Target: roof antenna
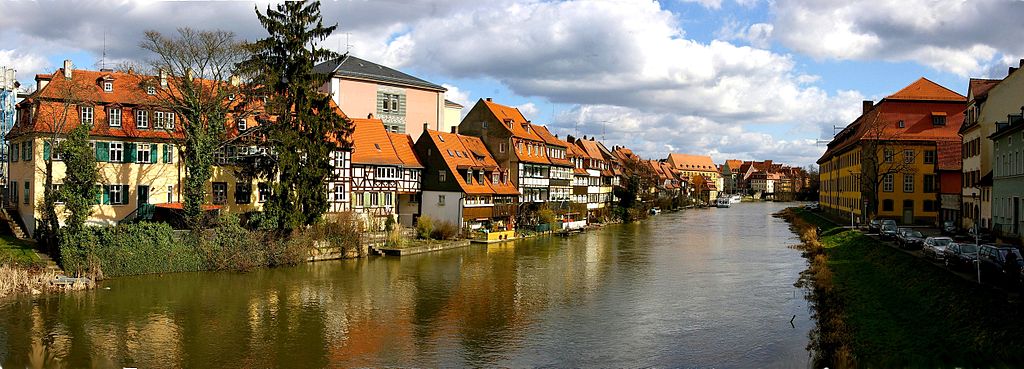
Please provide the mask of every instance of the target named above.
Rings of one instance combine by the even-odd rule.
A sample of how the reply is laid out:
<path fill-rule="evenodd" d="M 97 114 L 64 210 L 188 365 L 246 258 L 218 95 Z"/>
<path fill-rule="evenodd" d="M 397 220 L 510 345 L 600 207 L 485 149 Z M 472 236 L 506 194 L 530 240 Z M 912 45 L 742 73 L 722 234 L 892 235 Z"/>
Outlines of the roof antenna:
<path fill-rule="evenodd" d="M 106 29 L 104 30 L 103 39 L 103 47 L 101 60 L 100 65 L 101 63 L 101 69 L 106 69 L 105 67 L 106 47 L 106 41 L 105 43 L 106 35 Z"/>
<path fill-rule="evenodd" d="M 350 39 L 351 33 L 349 32 L 347 32 L 345 33 L 346 37 L 345 53 L 347 54 L 349 53 L 352 46 L 350 43 Z"/>

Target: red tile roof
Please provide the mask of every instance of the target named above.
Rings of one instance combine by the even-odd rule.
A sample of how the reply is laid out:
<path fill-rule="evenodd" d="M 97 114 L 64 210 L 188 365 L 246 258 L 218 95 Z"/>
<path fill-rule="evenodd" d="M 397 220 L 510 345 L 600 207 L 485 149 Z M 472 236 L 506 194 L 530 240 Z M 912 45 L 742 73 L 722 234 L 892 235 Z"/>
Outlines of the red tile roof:
<path fill-rule="evenodd" d="M 982 101 L 986 99 L 988 92 L 1002 81 L 1001 79 L 982 79 L 970 78 L 969 85 L 968 95 L 972 96 L 974 100 Z"/>
<path fill-rule="evenodd" d="M 503 126 L 510 130 L 513 136 L 541 142 L 544 140 L 529 128 L 532 126 L 517 108 L 511 107 L 496 103 L 492 101 L 482 100 L 485 105 L 500 122 L 504 123 Z"/>
<path fill-rule="evenodd" d="M 552 134 L 550 132 L 544 125 L 533 125 L 534 130 L 543 140 L 546 144 L 566 149 L 571 145 L 567 142 L 558 138 Z M 574 165 L 566 158 L 561 158 L 549 156 L 547 158 L 551 164 L 564 167 L 568 167 Z"/>
<path fill-rule="evenodd" d="M 936 101 L 964 101 L 967 99 L 958 93 L 940 85 L 923 77 L 886 98 L 890 100 L 913 100 Z"/>
<path fill-rule="evenodd" d="M 584 139 L 579 139 L 576 143 L 589 158 L 602 161 L 606 159 L 605 158 L 601 151 L 600 147 L 598 145 L 597 141 Z"/>
<path fill-rule="evenodd" d="M 726 160 L 725 164 L 729 169 L 731 172 L 736 173 L 739 171 L 743 164 L 743 161 L 739 160 Z"/>
<path fill-rule="evenodd" d="M 424 167 L 421 161 L 415 153 L 412 138 L 408 134 L 404 134 L 389 132 L 388 134 L 392 144 L 400 160 L 401 160 L 405 168 L 422 168 Z"/>
<path fill-rule="evenodd" d="M 352 152 L 352 164 L 359 164 L 384 165 L 403 165 L 404 163 L 396 151 L 389 136 L 389 133 L 385 129 L 383 123 L 380 119 L 352 119 L 353 125 L 352 141 L 353 145 Z"/>
<path fill-rule="evenodd" d="M 520 194 L 508 178 L 504 183 L 492 183 L 490 176 L 485 176 L 483 184 L 475 180 L 467 182 L 465 176 L 458 175 L 458 169 L 482 170 L 487 171 L 502 170 L 487 150 L 480 138 L 450 133 L 445 133 L 432 130 L 426 130 L 427 135 L 438 151 L 456 181 L 464 193 L 471 194 L 500 194 L 515 195 Z"/>
<path fill-rule="evenodd" d="M 710 156 L 670 153 L 667 161 L 678 170 L 714 172 L 718 172 L 718 171 Z"/>

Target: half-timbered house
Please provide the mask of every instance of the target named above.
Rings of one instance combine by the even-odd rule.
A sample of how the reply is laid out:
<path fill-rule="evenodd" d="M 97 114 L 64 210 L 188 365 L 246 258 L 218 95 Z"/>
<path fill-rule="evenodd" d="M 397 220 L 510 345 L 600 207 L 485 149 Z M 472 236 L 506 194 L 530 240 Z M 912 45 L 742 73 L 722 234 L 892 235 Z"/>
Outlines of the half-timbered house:
<path fill-rule="evenodd" d="M 389 217 L 397 221 L 401 218 L 405 218 L 410 226 L 418 208 L 411 205 L 417 197 L 420 165 L 413 155 L 400 155 L 392 140 L 392 135 L 387 132 L 381 119 L 368 119 L 352 119 L 354 127 L 352 135 L 351 166 L 351 178 L 349 190 L 351 210 L 359 214 L 363 214 L 372 227 L 383 227 Z M 399 193 L 406 195 L 407 206 L 399 207 Z M 401 145 L 409 146 L 408 139 L 402 140 L 396 134 L 395 139 Z M 409 149 L 404 147 L 403 152 L 408 154 Z M 403 209 L 409 213 L 400 214 Z"/>

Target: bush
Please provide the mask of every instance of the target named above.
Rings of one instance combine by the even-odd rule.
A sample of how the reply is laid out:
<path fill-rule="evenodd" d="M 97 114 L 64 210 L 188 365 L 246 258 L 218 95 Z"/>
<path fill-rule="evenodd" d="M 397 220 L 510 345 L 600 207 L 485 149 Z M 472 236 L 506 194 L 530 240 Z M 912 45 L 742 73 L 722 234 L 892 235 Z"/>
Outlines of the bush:
<path fill-rule="evenodd" d="M 540 224 L 551 224 L 557 221 L 557 216 L 554 211 L 546 207 L 539 210 L 537 214 Z"/>
<path fill-rule="evenodd" d="M 215 270 L 227 270 L 246 271 L 268 264 L 267 247 L 271 242 L 258 236 L 263 233 L 252 232 L 243 227 L 238 217 L 230 213 L 225 213 L 218 218 L 216 226 L 206 233 L 202 248 L 209 268 Z"/>
<path fill-rule="evenodd" d="M 417 233 L 420 239 L 429 239 L 432 235 L 434 228 L 433 219 L 429 216 L 424 215 L 418 218 L 416 225 Z"/>
<path fill-rule="evenodd" d="M 206 268 L 205 259 L 194 244 L 177 237 L 169 225 L 161 223 L 135 223 L 108 227 L 84 227 L 81 231 L 73 232 L 62 229 L 60 237 L 62 260 L 64 270 L 75 275 L 86 275 L 96 278 L 170 272 L 198 271 Z"/>
<path fill-rule="evenodd" d="M 459 231 L 458 227 L 451 222 L 445 221 L 437 224 L 437 225 L 433 230 L 430 235 L 431 238 L 439 240 L 449 240 L 455 238 L 456 235 L 458 235 Z"/>

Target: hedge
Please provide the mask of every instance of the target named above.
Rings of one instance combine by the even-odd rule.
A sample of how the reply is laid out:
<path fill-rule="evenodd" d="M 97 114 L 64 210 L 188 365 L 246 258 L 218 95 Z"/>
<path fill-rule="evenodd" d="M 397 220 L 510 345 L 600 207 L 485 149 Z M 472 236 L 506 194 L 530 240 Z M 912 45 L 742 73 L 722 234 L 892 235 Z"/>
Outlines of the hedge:
<path fill-rule="evenodd" d="M 169 225 L 162 223 L 136 223 L 119 225 L 112 227 L 86 227 L 78 232 L 61 232 L 61 251 L 64 270 L 71 274 L 110 277 L 156 273 L 195 271 L 206 269 L 206 264 L 199 250 L 186 238 L 178 238 Z"/>

